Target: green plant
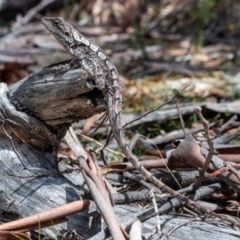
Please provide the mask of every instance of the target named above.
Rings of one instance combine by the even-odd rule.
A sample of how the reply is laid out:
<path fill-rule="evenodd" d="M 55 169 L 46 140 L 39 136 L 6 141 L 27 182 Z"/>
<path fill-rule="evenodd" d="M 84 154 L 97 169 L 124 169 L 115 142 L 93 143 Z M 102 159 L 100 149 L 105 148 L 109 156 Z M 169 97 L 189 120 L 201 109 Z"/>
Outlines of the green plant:
<path fill-rule="evenodd" d="M 170 129 L 174 130 L 178 130 L 181 129 L 181 125 L 180 121 L 176 120 L 170 120 L 168 126 L 169 124 Z"/>
<path fill-rule="evenodd" d="M 139 148 L 135 148 L 134 150 L 133 148 L 133 153 L 137 156 L 141 156 L 147 151 L 142 150 L 144 149 Z"/>
<path fill-rule="evenodd" d="M 129 43 L 129 47 L 135 49 L 139 49 L 141 46 L 141 38 L 142 38 L 141 34 L 142 28 L 140 22 L 135 22 L 133 25 L 134 31 L 130 36 Z"/>
<path fill-rule="evenodd" d="M 204 33 L 203 30 L 205 25 L 209 23 L 210 20 L 214 18 L 215 15 L 212 10 L 215 5 L 216 5 L 217 1 L 215 0 L 198 0 L 197 3 L 196 8 L 194 8 L 189 11 L 189 15 L 191 20 L 193 23 L 194 32 L 192 36 L 192 40 L 195 46 L 198 47 L 202 46 L 203 41 L 204 37 Z"/>
<path fill-rule="evenodd" d="M 16 234 L 18 233 L 12 233 L 14 237 L 18 238 L 16 239 L 25 240 Z"/>

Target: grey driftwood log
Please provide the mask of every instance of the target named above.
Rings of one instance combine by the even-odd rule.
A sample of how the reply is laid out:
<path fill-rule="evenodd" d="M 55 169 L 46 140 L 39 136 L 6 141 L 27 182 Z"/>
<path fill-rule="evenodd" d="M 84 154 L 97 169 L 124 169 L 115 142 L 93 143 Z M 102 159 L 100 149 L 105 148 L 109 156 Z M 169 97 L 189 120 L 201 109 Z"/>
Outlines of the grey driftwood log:
<path fill-rule="evenodd" d="M 79 199 L 78 192 L 81 188 L 83 181 L 80 173 L 74 173 L 75 177 L 74 182 L 69 180 L 71 176 L 58 174 L 57 153 L 58 143 L 63 137 L 71 123 L 80 119 L 84 119 L 106 110 L 106 106 L 102 93 L 95 89 L 92 79 L 88 75 L 80 66 L 76 69 L 72 69 L 68 61 L 54 65 L 49 66 L 8 88 L 4 83 L 0 84 L 0 184 L 0 221 L 5 222 L 35 214 Z M 68 222 L 47 228 L 40 231 L 45 235 L 61 239 L 62 233 L 70 229 L 75 229 L 86 239 L 92 238 L 100 240 L 105 238 L 104 230 L 105 226 L 96 210 L 95 204 L 92 202 L 89 209 L 83 212 L 70 216 Z M 168 239 L 205 239 L 229 239 L 234 240 L 240 238 L 240 233 L 231 229 L 214 226 L 204 223 L 193 222 L 178 228 L 170 235 Z M 125 205 L 113 207 L 121 224 L 129 225 L 141 213 L 139 209 Z M 188 219 L 164 216 L 162 224 L 162 232 L 168 232 L 170 226 L 180 224 Z M 149 238 L 155 225 L 155 220 L 152 218 L 144 224 L 143 235 Z M 154 235 L 153 239 L 158 239 L 159 235 Z M 185 234 L 189 231 L 193 234 Z"/>
<path fill-rule="evenodd" d="M 106 107 L 100 92 L 95 92 L 94 87 L 86 72 L 80 69 L 70 69 L 67 61 L 53 66 L 47 67 L 12 86 L 9 88 L 3 83 L 0 84 L 0 133 L 1 137 L 0 146 L 0 177 L 0 197 L 1 221 L 5 222 L 21 217 L 27 216 L 71 202 L 80 198 L 76 192 L 82 188 L 72 183 L 61 175 L 57 174 L 58 170 L 57 159 L 57 147 L 60 140 L 62 139 L 71 123 L 79 119 L 87 118 L 97 113 L 105 111 Z M 93 229 L 89 228 L 89 222 L 85 219 L 91 219 L 90 209 L 84 213 L 78 214 L 66 224 L 62 224 L 45 230 L 52 238 L 56 233 L 61 236 L 61 230 L 67 229 L 70 223 L 70 228 L 75 228 L 82 232 L 85 237 L 92 235 Z M 82 184 L 82 178 L 78 184 Z M 94 92 L 94 96 L 89 92 Z"/>

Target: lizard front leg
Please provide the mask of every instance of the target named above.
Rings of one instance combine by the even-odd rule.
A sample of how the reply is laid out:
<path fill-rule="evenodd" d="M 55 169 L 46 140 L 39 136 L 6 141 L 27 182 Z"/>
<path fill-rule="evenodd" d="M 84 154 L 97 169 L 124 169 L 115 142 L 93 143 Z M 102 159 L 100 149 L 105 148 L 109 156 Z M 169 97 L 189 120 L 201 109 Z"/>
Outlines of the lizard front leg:
<path fill-rule="evenodd" d="M 91 57 L 88 56 L 91 54 L 84 54 L 78 53 L 73 59 L 71 63 L 74 66 L 79 66 L 79 63 L 83 69 L 87 72 L 88 72 L 91 77 L 93 78 L 95 85 L 95 87 L 101 91 L 105 89 L 106 79 L 106 74 L 104 70 L 100 64 L 96 61 L 93 60 L 97 58 Z"/>

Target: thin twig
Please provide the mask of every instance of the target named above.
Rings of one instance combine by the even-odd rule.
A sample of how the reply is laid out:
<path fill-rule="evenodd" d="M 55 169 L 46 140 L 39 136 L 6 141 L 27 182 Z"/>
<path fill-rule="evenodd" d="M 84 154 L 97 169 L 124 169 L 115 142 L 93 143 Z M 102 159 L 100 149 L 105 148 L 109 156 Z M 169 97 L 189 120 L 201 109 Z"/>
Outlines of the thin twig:
<path fill-rule="evenodd" d="M 169 232 L 165 233 L 165 239 L 169 239 L 170 234 L 172 233 L 182 226 L 187 225 L 185 224 L 191 223 L 197 221 L 202 221 L 199 219 L 191 219 L 193 220 L 189 220 L 183 223 L 179 224 L 178 224 L 171 229 L 173 230 L 167 231 Z"/>
<path fill-rule="evenodd" d="M 154 189 L 150 190 L 150 196 L 152 200 L 153 207 L 156 213 L 158 213 L 158 209 L 157 202 L 155 196 L 154 190 L 152 190 Z M 157 233 L 161 233 L 161 226 L 159 216 L 159 214 L 156 214 L 156 229 Z"/>
<path fill-rule="evenodd" d="M 175 100 L 176 105 L 180 120 L 182 129 L 184 134 L 184 137 L 186 137 L 186 133 L 185 126 L 181 112 L 179 106 L 177 99 L 176 102 Z"/>
<path fill-rule="evenodd" d="M 188 86 L 189 88 L 189 85 L 186 86 L 176 94 L 169 100 L 155 108 L 151 110 L 140 116 L 129 122 L 124 125 L 123 124 L 123 128 L 124 128 L 130 124 L 136 121 L 137 121 L 153 112 L 154 112 L 159 109 L 173 101 L 175 98 L 179 96 L 179 94 L 185 91 Z"/>
<path fill-rule="evenodd" d="M 196 107 L 196 112 L 200 119 L 204 127 L 204 136 L 206 139 L 209 146 L 209 150 L 206 161 L 205 162 L 201 170 L 200 169 L 199 178 L 193 184 L 194 188 L 198 188 L 199 187 L 201 183 L 205 173 L 209 167 L 211 161 L 214 154 L 215 155 L 217 153 L 214 148 L 214 146 L 210 135 L 209 128 L 209 123 L 203 116 L 201 112 L 201 108 L 200 107 Z"/>
<path fill-rule="evenodd" d="M 231 163 L 231 162 L 227 163 L 226 164 L 226 165 L 229 170 L 230 171 L 237 177 L 240 182 L 240 174 L 239 173 L 234 167 Z"/>
<path fill-rule="evenodd" d="M 14 143 L 12 137 L 8 134 L 3 125 L 2 124 L 2 128 L 5 134 L 8 138 L 12 146 L 13 150 L 17 156 L 17 157 L 21 163 L 23 167 L 24 170 L 28 170 L 32 171 L 30 170 L 34 171 L 32 170 L 42 171 L 49 172 L 42 168 L 28 168 L 22 159 L 16 148 Z"/>
<path fill-rule="evenodd" d="M 27 12 L 27 14 L 19 20 L 14 23 L 12 28 L 15 29 L 19 28 L 21 25 L 25 24 L 30 21 L 33 17 L 37 15 L 38 11 L 39 12 L 45 7 L 55 1 L 56 0 L 41 0 L 39 4 L 35 6 Z"/>
<path fill-rule="evenodd" d="M 150 190 L 154 189 L 155 192 L 161 195 L 162 193 L 162 191 L 154 186 L 153 184 L 153 186 L 149 183 L 148 183 L 141 178 L 142 177 L 136 176 L 135 176 L 129 172 L 124 172 L 124 177 L 125 177 L 131 180 L 140 184 Z"/>

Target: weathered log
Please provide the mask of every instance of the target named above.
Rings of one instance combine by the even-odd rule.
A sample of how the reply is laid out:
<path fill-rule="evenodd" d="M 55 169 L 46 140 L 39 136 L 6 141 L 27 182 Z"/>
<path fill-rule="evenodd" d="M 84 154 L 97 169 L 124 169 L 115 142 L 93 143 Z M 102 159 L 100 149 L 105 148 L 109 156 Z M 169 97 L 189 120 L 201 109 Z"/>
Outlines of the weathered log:
<path fill-rule="evenodd" d="M 94 83 L 90 76 L 83 69 L 79 68 L 71 69 L 71 60 L 62 63 L 47 67 L 10 87 L 11 101 L 16 105 L 19 110 L 26 110 L 30 114 L 45 122 L 44 123 L 53 128 L 64 125 L 68 126 L 75 121 L 88 118 L 93 115 L 105 111 L 106 105 L 101 92 L 94 88 Z"/>
<path fill-rule="evenodd" d="M 69 125 L 76 120 L 89 117 L 96 113 L 105 111 L 106 107 L 104 101 L 100 92 L 94 90 L 90 79 L 85 71 L 81 69 L 71 69 L 68 61 L 53 66 L 47 67 L 12 86 L 9 88 L 3 83 L 0 84 L 0 120 L 1 124 L 0 129 L 0 157 L 1 161 L 0 174 L 1 187 L 0 202 L 1 216 L 0 220 L 4 222 L 14 219 L 20 218 L 38 213 L 79 199 L 77 192 L 81 188 L 68 180 L 63 175 L 59 174 L 57 162 L 57 145 L 66 132 Z M 44 230 L 49 236 L 61 235 L 61 230 L 68 230 L 68 225 L 72 228 L 76 229 L 86 237 L 91 236 L 93 229 L 97 229 L 94 224 L 92 231 L 89 227 L 89 219 L 91 211 L 96 210 L 93 203 L 89 209 L 83 213 L 76 214 L 70 218 L 67 224 L 60 224 Z M 82 178 L 80 178 L 79 184 L 82 185 Z M 95 92 L 92 96 L 90 92 Z"/>

